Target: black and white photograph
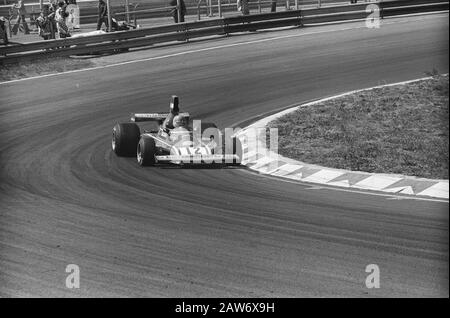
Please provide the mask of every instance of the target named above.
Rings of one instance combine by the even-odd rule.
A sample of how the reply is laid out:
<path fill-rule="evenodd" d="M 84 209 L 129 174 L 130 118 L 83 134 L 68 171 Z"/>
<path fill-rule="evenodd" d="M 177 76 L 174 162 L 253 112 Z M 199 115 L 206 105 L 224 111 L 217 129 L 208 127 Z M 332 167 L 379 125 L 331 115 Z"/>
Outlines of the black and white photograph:
<path fill-rule="evenodd" d="M 293 302 L 316 298 L 449 298 L 449 0 L 0 0 L 0 299 L 59 298 L 134 298 L 156 300 L 151 308 L 166 313 L 208 316 L 215 314 L 256 313 L 278 314 L 301 309 Z"/>

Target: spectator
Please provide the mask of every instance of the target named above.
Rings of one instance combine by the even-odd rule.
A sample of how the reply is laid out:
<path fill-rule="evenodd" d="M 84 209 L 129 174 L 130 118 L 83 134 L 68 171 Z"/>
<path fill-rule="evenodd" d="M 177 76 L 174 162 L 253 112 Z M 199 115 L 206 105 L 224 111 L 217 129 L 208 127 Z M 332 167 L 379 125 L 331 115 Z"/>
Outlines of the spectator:
<path fill-rule="evenodd" d="M 68 16 L 67 12 L 65 10 L 66 5 L 64 1 L 60 1 L 58 4 L 58 8 L 55 13 L 55 18 L 57 26 L 58 33 L 60 38 L 64 38 L 69 37 L 71 36 L 65 21 L 67 16 Z"/>
<path fill-rule="evenodd" d="M 181 22 L 185 22 L 186 7 L 184 1 L 185 0 L 179 0 L 181 9 L 180 12 L 180 21 L 178 21 L 178 8 L 174 8 L 171 12 L 175 23 Z M 177 0 L 171 0 L 170 2 L 170 6 L 178 7 L 177 6 Z"/>
<path fill-rule="evenodd" d="M 17 4 L 12 4 L 12 9 L 16 9 L 17 11 L 17 19 L 12 29 L 12 34 L 16 35 L 20 27 L 23 27 L 23 30 L 25 34 L 29 34 L 29 30 L 28 25 L 26 21 L 25 16 L 27 14 L 25 6 L 25 4 L 22 0 L 18 0 Z"/>
<path fill-rule="evenodd" d="M 58 8 L 57 1 L 55 0 L 49 0 L 49 12 L 52 13 L 52 12 L 55 13 Z"/>
<path fill-rule="evenodd" d="M 243 15 L 249 15 L 249 7 L 248 0 L 239 0 L 237 1 L 238 11 L 241 11 Z"/>
<path fill-rule="evenodd" d="M 58 6 L 56 0 L 50 0 L 49 5 L 48 17 L 48 21 L 50 26 L 50 39 L 54 39 L 56 38 L 57 24 L 55 17 L 56 12 L 58 8 Z"/>
<path fill-rule="evenodd" d="M 6 20 L 2 15 L 0 18 L 0 38 L 3 39 L 3 44 L 6 45 L 9 43 L 7 34 L 6 25 Z"/>
<path fill-rule="evenodd" d="M 50 8 L 49 5 L 44 5 L 41 12 L 39 17 L 36 20 L 37 25 L 38 27 L 39 35 L 45 40 L 54 39 L 55 37 L 55 29 L 57 28 L 55 24 L 55 14 L 54 12 L 50 12 Z"/>
<path fill-rule="evenodd" d="M 97 26 L 97 30 L 100 30 L 104 22 L 107 29 L 108 31 L 109 27 L 108 14 L 108 9 L 106 4 L 104 0 L 99 0 L 98 13 Z"/>
<path fill-rule="evenodd" d="M 350 0 L 351 5 L 352 4 L 356 4 L 357 2 L 357 0 Z"/>
<path fill-rule="evenodd" d="M 36 20 L 36 22 L 38 29 L 38 34 L 45 40 L 49 39 L 49 34 L 46 32 L 48 28 L 47 25 L 48 25 L 48 21 L 47 20 L 49 7 L 48 5 L 44 5 L 42 8 L 42 10 L 39 16 Z"/>
<path fill-rule="evenodd" d="M 271 3 L 271 12 L 276 12 L 277 0 L 272 0 Z"/>

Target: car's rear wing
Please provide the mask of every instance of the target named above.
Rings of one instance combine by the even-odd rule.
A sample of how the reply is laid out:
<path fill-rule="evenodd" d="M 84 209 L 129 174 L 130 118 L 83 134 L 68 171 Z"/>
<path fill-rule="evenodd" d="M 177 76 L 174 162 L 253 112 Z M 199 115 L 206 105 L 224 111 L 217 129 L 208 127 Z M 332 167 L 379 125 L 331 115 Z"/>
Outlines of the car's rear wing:
<path fill-rule="evenodd" d="M 136 122 L 157 121 L 162 121 L 167 118 L 168 115 L 169 117 L 169 113 L 136 113 L 131 115 L 131 121 Z M 182 112 L 184 113 L 179 113 L 180 116 L 189 118 L 190 114 L 186 112 Z"/>

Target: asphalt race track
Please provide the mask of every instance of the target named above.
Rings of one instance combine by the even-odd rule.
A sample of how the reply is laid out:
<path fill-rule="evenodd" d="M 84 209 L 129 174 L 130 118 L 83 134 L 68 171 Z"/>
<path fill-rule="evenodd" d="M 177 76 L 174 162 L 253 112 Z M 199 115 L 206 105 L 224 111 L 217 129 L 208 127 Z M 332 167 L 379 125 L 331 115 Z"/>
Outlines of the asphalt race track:
<path fill-rule="evenodd" d="M 291 183 L 259 176 L 242 169 L 194 169 L 139 167 L 133 158 L 119 158 L 112 154 L 110 142 L 112 126 L 119 121 L 126 121 L 131 112 L 166 111 L 172 93 L 180 96 L 182 109 L 200 118 L 215 122 L 222 128 L 271 110 L 295 103 L 349 90 L 421 77 L 434 68 L 448 73 L 448 14 L 390 20 L 379 29 L 367 29 L 360 23 L 256 33 L 156 48 L 97 60 L 98 64 L 112 60 L 143 58 L 147 60 L 87 71 L 0 84 L 1 213 L 0 218 L 0 296 L 82 296 L 269 297 L 336 296 L 340 297 L 449 296 L 448 259 L 448 201 L 407 199 L 315 187 L 311 184 Z M 65 268 L 69 263 L 80 266 L 81 280 L 80 289 L 67 289 Z M 379 289 L 366 289 L 367 264 L 378 264 L 382 284 Z"/>

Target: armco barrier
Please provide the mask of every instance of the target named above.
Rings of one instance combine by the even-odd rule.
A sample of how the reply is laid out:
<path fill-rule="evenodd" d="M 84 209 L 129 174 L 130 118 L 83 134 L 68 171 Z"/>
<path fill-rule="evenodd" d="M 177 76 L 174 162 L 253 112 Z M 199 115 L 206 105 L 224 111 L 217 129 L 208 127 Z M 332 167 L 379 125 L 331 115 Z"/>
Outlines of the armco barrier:
<path fill-rule="evenodd" d="M 375 4 L 379 6 L 381 17 L 400 15 L 421 12 L 442 11 L 450 9 L 448 0 L 397 0 L 395 1 L 386 1 L 335 7 L 329 7 L 317 9 L 293 10 L 244 16 L 239 16 L 201 21 L 175 24 L 134 30 L 117 32 L 91 36 L 44 41 L 4 47 L 0 48 L 0 64 L 9 63 L 45 57 L 76 55 L 149 46 L 154 44 L 175 41 L 186 41 L 193 38 L 217 35 L 222 35 L 237 32 L 252 31 L 280 27 L 297 26 L 329 22 L 364 19 L 371 13 L 366 12 L 367 4 Z"/>
<path fill-rule="evenodd" d="M 54 57 L 67 56 L 81 54 L 92 54 L 101 52 L 149 46 L 155 44 L 176 41 L 185 41 L 191 38 L 201 37 L 213 35 L 224 34 L 222 20 L 210 21 L 179 24 L 143 29 L 132 31 L 124 31 L 92 36 L 76 38 L 69 38 L 58 40 L 51 40 L 47 41 L 7 47 L 0 50 L 0 54 L 8 54 L 0 59 L 0 63 L 4 63 L 34 59 L 42 57 Z M 25 49 L 32 52 L 23 53 Z"/>
<path fill-rule="evenodd" d="M 301 25 L 301 18 L 302 12 L 307 10 L 293 10 L 291 11 L 277 12 L 243 16 L 239 16 L 224 18 L 223 20 L 225 31 L 227 34 L 235 32 L 251 31 L 252 30 L 272 28 L 290 26 Z"/>
<path fill-rule="evenodd" d="M 449 8 L 449 3 L 445 2 L 433 1 L 432 3 L 414 4 L 408 6 L 408 10 L 405 14 L 404 7 L 396 5 L 390 4 L 387 5 L 381 2 L 381 17 L 386 17 L 399 15 L 406 14 L 433 12 L 448 10 Z"/>

